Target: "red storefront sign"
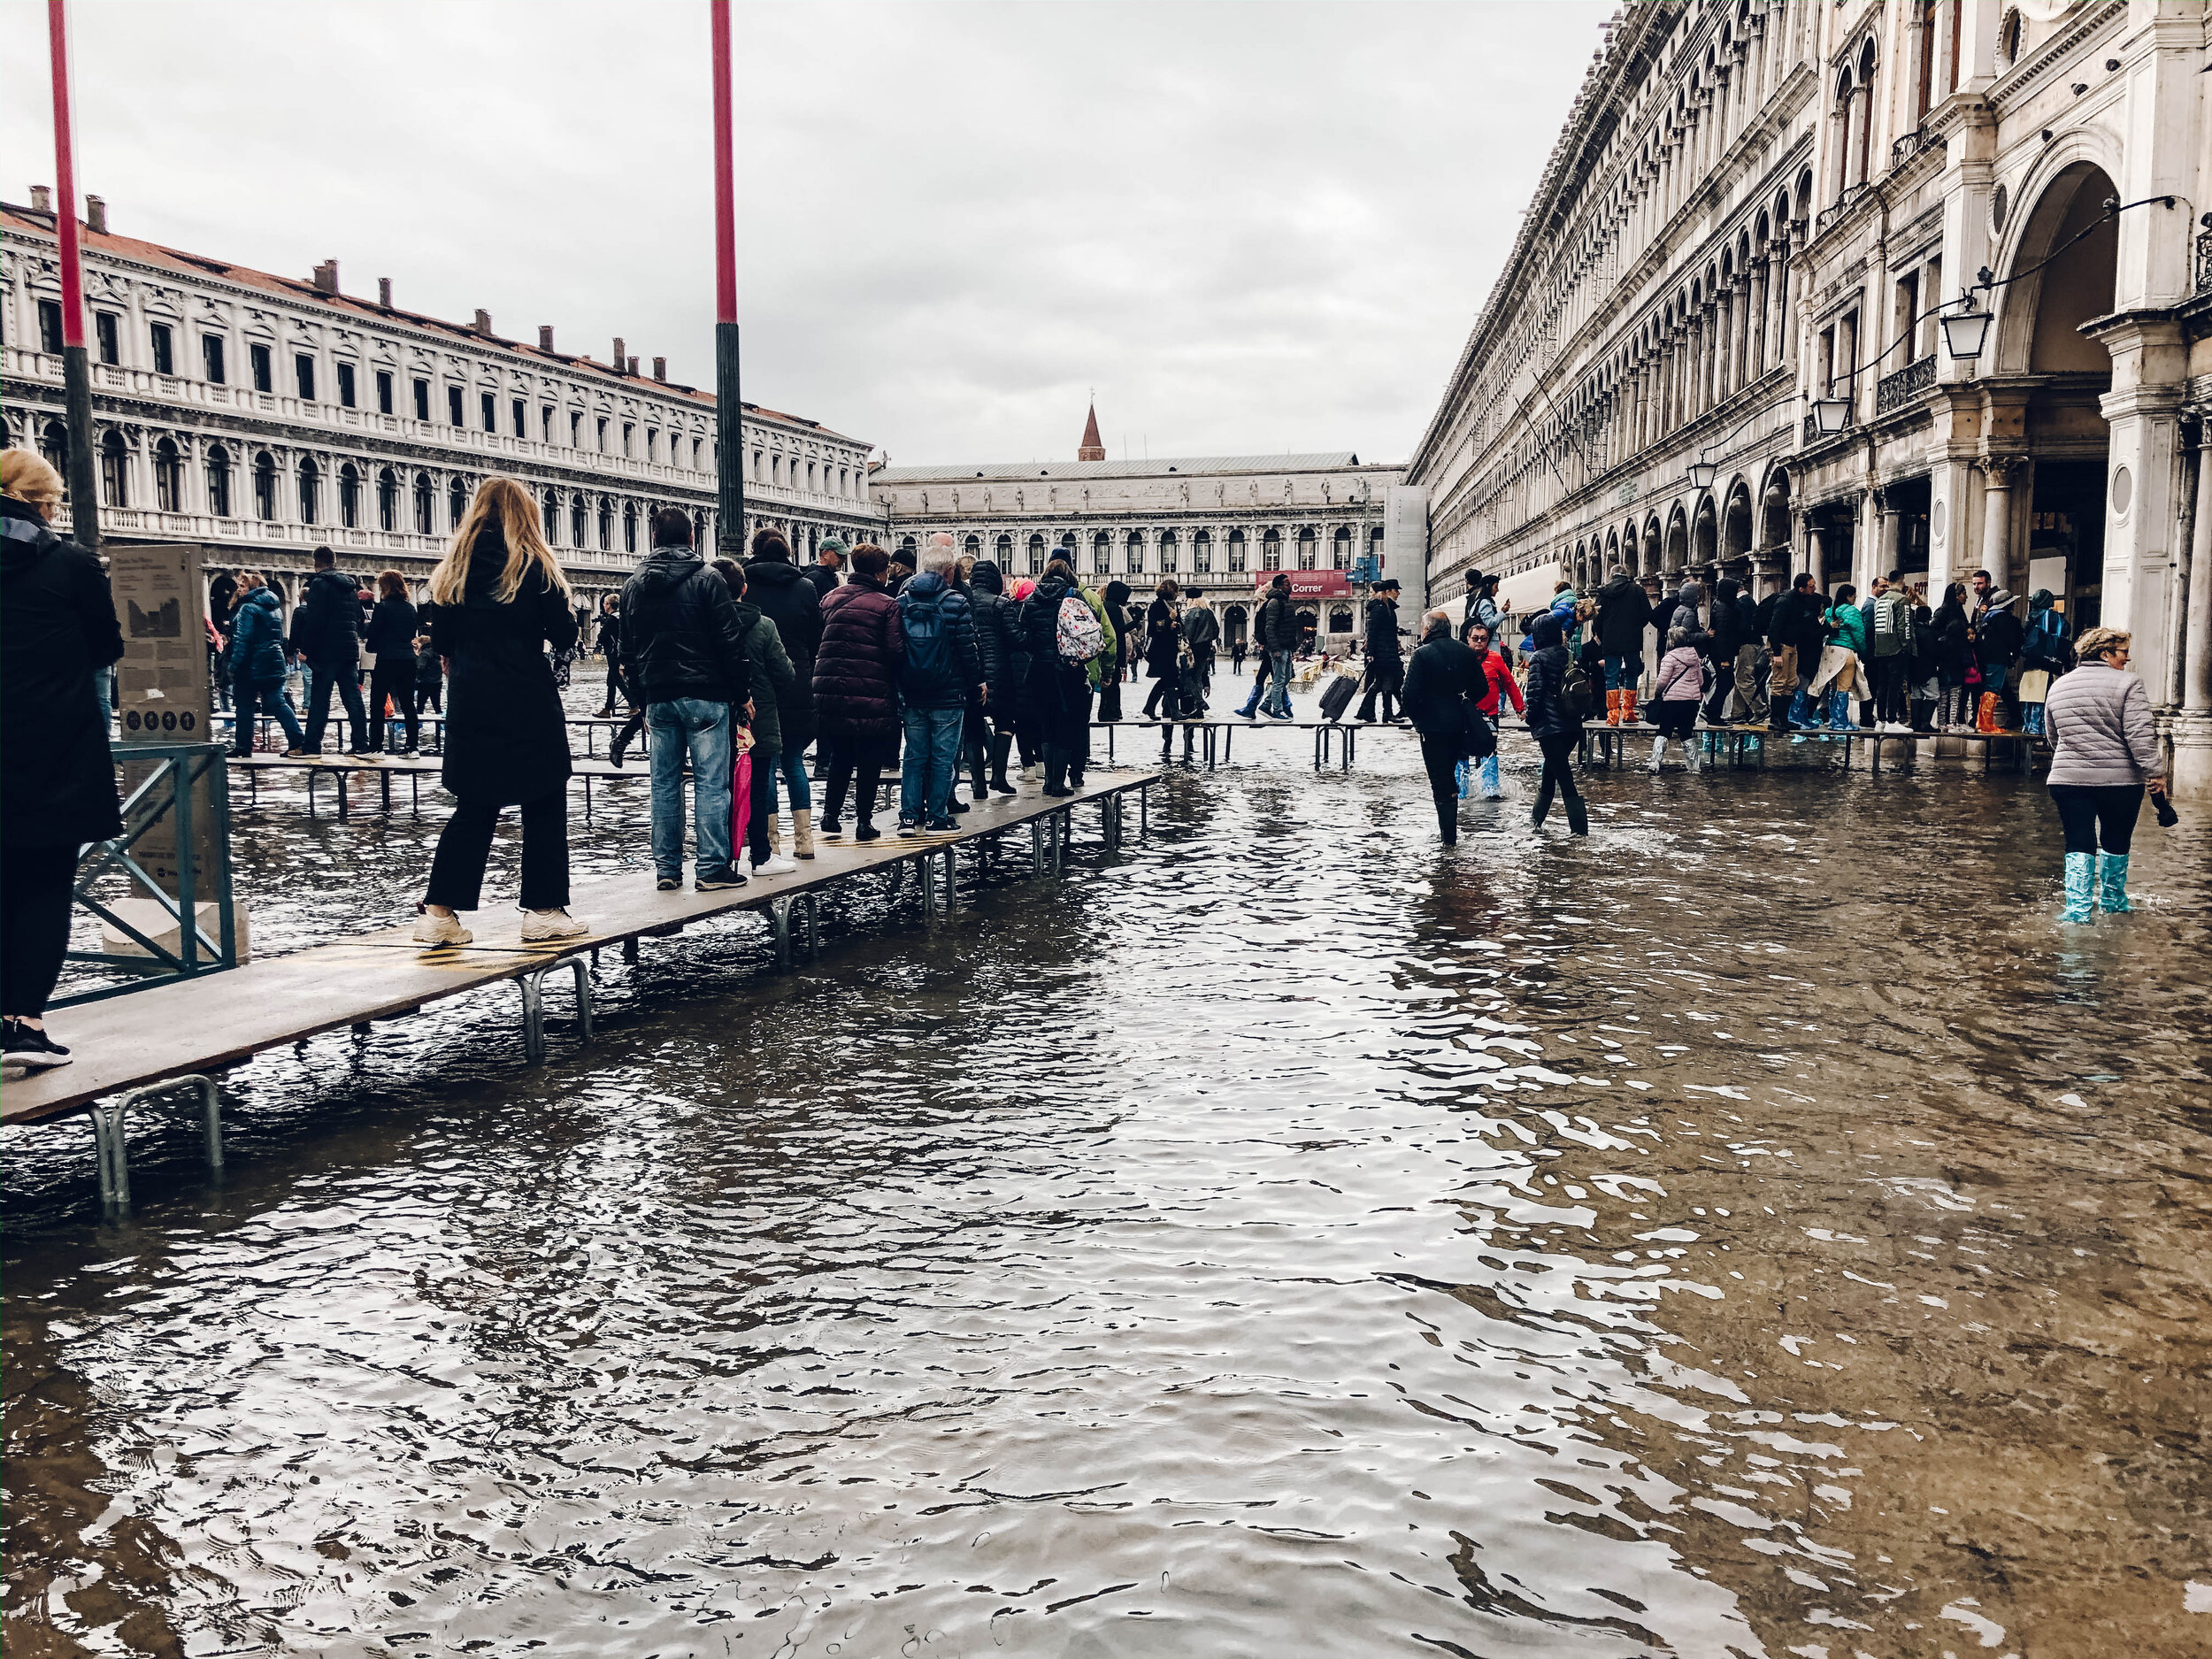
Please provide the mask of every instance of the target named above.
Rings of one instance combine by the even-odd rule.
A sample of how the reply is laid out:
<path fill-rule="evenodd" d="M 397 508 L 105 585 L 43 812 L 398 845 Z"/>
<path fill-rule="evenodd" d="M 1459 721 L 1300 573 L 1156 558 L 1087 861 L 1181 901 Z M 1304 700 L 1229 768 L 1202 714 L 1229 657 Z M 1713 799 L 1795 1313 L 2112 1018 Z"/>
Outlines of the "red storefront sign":
<path fill-rule="evenodd" d="M 1288 578 L 1290 595 L 1296 600 L 1348 597 L 1350 591 L 1348 572 L 1333 570 L 1291 570 L 1276 572 L 1258 572 L 1255 576 L 1255 588 L 1263 594 L 1276 574 Z"/>

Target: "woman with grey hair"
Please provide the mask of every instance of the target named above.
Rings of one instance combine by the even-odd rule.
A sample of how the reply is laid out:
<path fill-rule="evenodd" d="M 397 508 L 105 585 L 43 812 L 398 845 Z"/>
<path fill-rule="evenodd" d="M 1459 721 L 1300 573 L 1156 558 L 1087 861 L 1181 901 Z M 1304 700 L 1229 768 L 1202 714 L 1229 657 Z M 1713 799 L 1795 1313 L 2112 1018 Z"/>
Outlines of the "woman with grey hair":
<path fill-rule="evenodd" d="M 2131 837 L 2146 787 L 2154 797 L 2165 795 L 2166 780 L 2145 686 L 2128 668 L 2131 636 L 2124 631 L 2098 626 L 2085 631 L 2076 646 L 2079 666 L 2051 685 L 2044 707 L 2044 722 L 2055 746 L 2047 783 L 2062 822 L 2064 839 L 2064 922 L 2088 922 L 2098 902 L 2108 915 L 2130 910 L 2125 887 Z"/>

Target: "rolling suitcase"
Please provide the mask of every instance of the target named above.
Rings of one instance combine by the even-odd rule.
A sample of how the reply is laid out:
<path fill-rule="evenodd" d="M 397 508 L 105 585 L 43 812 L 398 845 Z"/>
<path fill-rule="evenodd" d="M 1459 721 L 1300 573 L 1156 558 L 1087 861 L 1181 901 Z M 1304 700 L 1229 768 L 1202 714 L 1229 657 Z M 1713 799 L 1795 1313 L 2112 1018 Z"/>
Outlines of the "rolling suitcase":
<path fill-rule="evenodd" d="M 1320 707 L 1323 717 L 1330 722 L 1339 721 L 1351 703 L 1357 687 L 1356 682 L 1351 678 L 1342 675 L 1333 675 L 1331 683 L 1321 695 Z"/>

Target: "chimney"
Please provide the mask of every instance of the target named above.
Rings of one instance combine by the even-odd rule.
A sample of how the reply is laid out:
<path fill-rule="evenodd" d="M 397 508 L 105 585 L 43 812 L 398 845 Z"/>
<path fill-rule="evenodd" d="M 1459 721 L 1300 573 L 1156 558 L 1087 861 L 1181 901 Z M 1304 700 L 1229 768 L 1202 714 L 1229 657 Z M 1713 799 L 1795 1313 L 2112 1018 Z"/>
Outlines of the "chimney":
<path fill-rule="evenodd" d="M 625 353 L 625 342 L 622 337 L 618 336 L 613 339 L 612 365 L 615 373 L 621 373 L 626 360 Z"/>
<path fill-rule="evenodd" d="M 656 356 L 652 360 L 653 365 L 653 378 L 658 381 L 666 382 L 666 357 Z"/>
<path fill-rule="evenodd" d="M 554 334 L 554 326 L 550 325 L 540 325 L 539 329 L 539 349 L 549 354 L 555 353 Z"/>
<path fill-rule="evenodd" d="M 50 186 L 35 185 L 31 187 L 31 203 L 34 211 L 52 214 L 52 193 Z"/>
<path fill-rule="evenodd" d="M 487 310 L 479 307 L 474 313 L 474 331 L 480 334 L 488 336 L 492 334 L 492 326 L 490 315 Z"/>
<path fill-rule="evenodd" d="M 634 355 L 626 357 L 626 373 L 632 376 L 636 376 L 639 373 L 640 358 Z"/>
<path fill-rule="evenodd" d="M 319 292 L 335 296 L 338 293 L 338 262 L 334 258 L 320 263 L 314 269 L 312 280 L 314 288 Z"/>
<path fill-rule="evenodd" d="M 88 194 L 85 199 L 87 226 L 93 233 L 107 234 L 106 204 L 103 196 Z"/>

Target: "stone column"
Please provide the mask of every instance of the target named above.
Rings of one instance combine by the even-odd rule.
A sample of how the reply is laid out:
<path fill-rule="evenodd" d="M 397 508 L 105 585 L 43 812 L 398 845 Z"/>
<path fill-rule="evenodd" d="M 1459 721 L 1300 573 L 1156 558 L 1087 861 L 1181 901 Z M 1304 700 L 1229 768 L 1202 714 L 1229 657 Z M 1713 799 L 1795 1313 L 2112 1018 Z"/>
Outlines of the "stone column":
<path fill-rule="evenodd" d="M 2196 799 L 2212 798 L 2212 420 L 2199 426 L 2194 523 L 2187 567 L 2185 618 L 2182 635 L 2182 708 L 2172 721 L 2171 786 L 2177 796 Z"/>
<path fill-rule="evenodd" d="M 2022 467 L 2024 457 L 2015 455 L 1993 455 L 1981 457 L 1978 463 L 1984 475 L 1982 550 L 1979 568 L 1989 573 L 1993 587 L 2008 586 L 2011 513 L 2010 489 Z"/>
<path fill-rule="evenodd" d="M 2174 499 L 2179 411 L 2185 390 L 2186 356 L 2177 320 L 2139 314 L 2090 330 L 2113 353 L 2113 388 L 2100 401 L 2109 428 L 2102 617 L 2105 625 L 2127 629 L 2133 634 L 2132 666 L 2148 687 L 2167 686 L 2168 610 L 2176 598 L 2174 543 L 2180 515 Z"/>

